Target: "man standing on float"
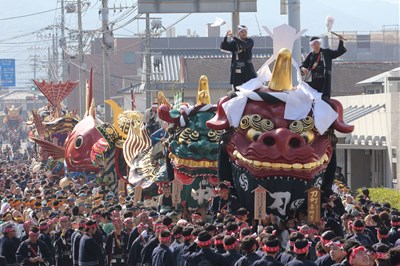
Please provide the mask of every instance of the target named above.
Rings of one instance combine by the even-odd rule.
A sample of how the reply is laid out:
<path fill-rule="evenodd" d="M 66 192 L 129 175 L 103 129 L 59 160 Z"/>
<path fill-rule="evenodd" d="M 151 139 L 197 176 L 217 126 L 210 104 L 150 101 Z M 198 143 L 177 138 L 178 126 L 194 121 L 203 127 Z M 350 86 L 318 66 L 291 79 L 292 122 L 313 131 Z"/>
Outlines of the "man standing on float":
<path fill-rule="evenodd" d="M 247 27 L 243 25 L 238 25 L 237 37 L 233 35 L 232 31 L 228 30 L 224 39 L 220 46 L 220 49 L 232 52 L 231 67 L 231 71 L 230 84 L 232 84 L 233 90 L 237 91 L 236 87 L 241 85 L 257 76 L 252 63 L 252 49 L 254 45 L 253 39 L 247 37 Z M 232 41 L 228 41 L 228 37 L 232 37 Z"/>
<path fill-rule="evenodd" d="M 317 91 L 322 93 L 322 97 L 325 101 L 331 97 L 331 82 L 332 60 L 344 54 L 347 50 L 344 46 L 344 40 L 342 36 L 339 36 L 339 42 L 338 49 L 334 50 L 321 48 L 321 39 L 317 37 L 312 37 L 310 41 L 310 46 L 312 47 L 313 51 L 309 53 L 305 60 L 300 67 L 301 72 L 304 77 L 304 81 Z"/>

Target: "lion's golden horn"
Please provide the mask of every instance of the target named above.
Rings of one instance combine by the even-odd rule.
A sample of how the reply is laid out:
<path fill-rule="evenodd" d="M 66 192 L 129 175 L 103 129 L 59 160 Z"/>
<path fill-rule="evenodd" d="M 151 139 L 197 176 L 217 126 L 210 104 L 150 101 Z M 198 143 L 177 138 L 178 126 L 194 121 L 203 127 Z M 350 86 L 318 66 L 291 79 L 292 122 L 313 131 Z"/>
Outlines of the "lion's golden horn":
<path fill-rule="evenodd" d="M 292 83 L 291 66 L 292 68 L 291 59 L 292 59 L 290 50 L 286 48 L 282 48 L 279 52 L 273 71 L 270 83 L 269 84 L 269 89 L 275 91 L 287 91 L 292 90 Z"/>

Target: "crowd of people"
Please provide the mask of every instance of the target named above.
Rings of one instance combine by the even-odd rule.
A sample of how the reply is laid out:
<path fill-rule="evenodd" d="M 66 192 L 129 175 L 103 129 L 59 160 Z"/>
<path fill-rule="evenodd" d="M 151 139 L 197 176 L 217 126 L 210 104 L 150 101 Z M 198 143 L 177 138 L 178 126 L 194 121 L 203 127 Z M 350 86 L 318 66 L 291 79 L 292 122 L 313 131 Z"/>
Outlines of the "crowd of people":
<path fill-rule="evenodd" d="M 355 197 L 343 183 L 336 184 L 331 196 L 322 199 L 321 224 L 306 224 L 304 216 L 296 215 L 281 219 L 269 213 L 258 226 L 251 222 L 251 215 L 229 191 L 229 184 L 221 183 L 217 188 L 217 193 L 210 204 L 211 216 L 205 217 L 195 211 L 185 218 L 180 211 L 167 208 L 149 208 L 140 203 L 133 203 L 133 195 L 116 195 L 106 187 L 90 183 L 71 182 L 60 187 L 59 178 L 45 173 L 32 173 L 30 166 L 26 161 L 2 162 L 0 166 L 1 209 L 0 265 L 162 265 L 316 265 L 320 266 L 339 265 L 363 266 L 384 265 L 393 266 L 400 265 L 400 213 L 387 203 L 379 204 L 370 200 L 367 189 L 362 196 Z M 162 202 L 168 202 L 169 193 L 164 193 Z"/>
<path fill-rule="evenodd" d="M 332 190 L 324 191 L 321 207 L 321 222 L 307 225 L 305 213 L 293 213 L 285 217 L 277 217 L 270 213 L 265 214 L 265 218 L 256 224 L 252 216 L 237 199 L 228 183 L 220 183 L 216 189 L 216 194 L 209 204 L 209 215 L 194 211 L 189 214 L 172 206 L 170 189 L 164 185 L 158 208 L 150 207 L 138 202 L 133 202 L 135 195 L 127 193 L 119 195 L 103 184 L 86 183 L 84 178 L 61 184 L 59 177 L 41 171 L 33 173 L 30 163 L 22 158 L 8 159 L 0 162 L 0 235 L 0 265 L 58 266 L 133 265 L 201 266 L 216 265 L 220 266 L 283 265 L 296 266 L 300 265 L 337 266 L 400 266 L 400 212 L 387 203 L 376 203 L 370 197 L 367 189 L 363 189 L 363 195 L 354 195 L 342 180 L 335 183 Z M 251 59 L 254 42 L 247 36 L 247 27 L 240 25 L 236 36 L 229 30 L 220 48 L 232 52 L 231 82 L 233 89 L 256 76 Z M 340 39 L 338 52 L 320 48 L 320 40 L 316 38 L 310 41 L 313 51 L 302 65 L 301 70 L 325 97 L 330 98 L 330 80 L 331 60 L 344 53 L 343 38 Z M 150 134 L 160 129 L 160 138 L 165 136 L 158 122 L 156 103 L 146 111 L 144 122 Z"/>

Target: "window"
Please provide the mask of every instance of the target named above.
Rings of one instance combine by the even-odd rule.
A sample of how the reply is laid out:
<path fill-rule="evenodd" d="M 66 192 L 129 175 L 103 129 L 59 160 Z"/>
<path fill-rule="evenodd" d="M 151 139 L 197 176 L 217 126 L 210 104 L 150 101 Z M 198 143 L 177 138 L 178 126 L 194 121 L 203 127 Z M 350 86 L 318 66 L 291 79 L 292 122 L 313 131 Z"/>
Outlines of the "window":
<path fill-rule="evenodd" d="M 136 62 L 136 57 L 135 52 L 125 52 L 123 55 L 124 64 L 135 64 Z"/>

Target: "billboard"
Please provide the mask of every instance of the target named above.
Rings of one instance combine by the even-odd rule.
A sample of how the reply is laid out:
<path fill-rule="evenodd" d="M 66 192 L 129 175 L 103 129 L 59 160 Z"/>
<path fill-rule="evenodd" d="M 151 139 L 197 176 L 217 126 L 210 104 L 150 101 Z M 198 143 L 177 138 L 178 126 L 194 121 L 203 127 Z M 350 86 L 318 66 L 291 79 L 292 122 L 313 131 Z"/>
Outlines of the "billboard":
<path fill-rule="evenodd" d="M 217 0 L 219 1 L 211 0 L 138 0 L 138 12 L 141 13 L 199 13 L 222 12 L 257 12 L 257 0 Z"/>
<path fill-rule="evenodd" d="M 0 59 L 0 86 L 7 87 L 14 87 L 16 86 L 15 69 L 15 59 Z"/>

